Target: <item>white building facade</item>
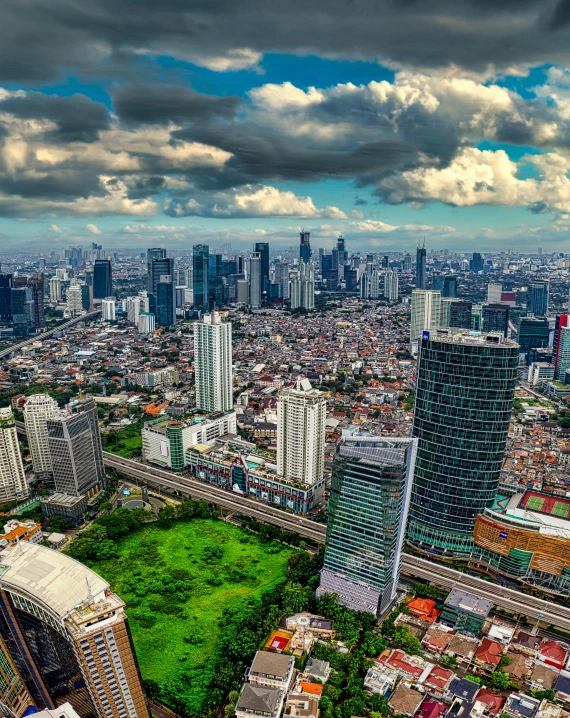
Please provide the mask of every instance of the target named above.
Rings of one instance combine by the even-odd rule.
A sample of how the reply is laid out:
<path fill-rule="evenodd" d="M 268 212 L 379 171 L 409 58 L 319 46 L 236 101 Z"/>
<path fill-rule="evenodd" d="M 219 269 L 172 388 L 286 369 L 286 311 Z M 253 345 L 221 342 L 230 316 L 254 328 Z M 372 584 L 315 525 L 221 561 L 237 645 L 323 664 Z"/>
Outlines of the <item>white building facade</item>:
<path fill-rule="evenodd" d="M 46 394 L 36 394 L 29 397 L 23 409 L 26 430 L 34 471 L 37 475 L 51 474 L 53 470 L 48 440 L 47 420 L 54 416 L 58 408 L 56 401 Z"/>
<path fill-rule="evenodd" d="M 11 408 L 0 408 L 0 502 L 6 502 L 19 499 L 25 499 L 28 495 L 28 491 L 14 417 Z"/>
<path fill-rule="evenodd" d="M 232 342 L 232 327 L 230 322 L 222 322 L 219 313 L 213 312 L 204 316 L 202 321 L 195 323 L 194 344 L 195 366 L 196 405 L 199 410 L 210 412 L 227 412 L 233 408 Z"/>

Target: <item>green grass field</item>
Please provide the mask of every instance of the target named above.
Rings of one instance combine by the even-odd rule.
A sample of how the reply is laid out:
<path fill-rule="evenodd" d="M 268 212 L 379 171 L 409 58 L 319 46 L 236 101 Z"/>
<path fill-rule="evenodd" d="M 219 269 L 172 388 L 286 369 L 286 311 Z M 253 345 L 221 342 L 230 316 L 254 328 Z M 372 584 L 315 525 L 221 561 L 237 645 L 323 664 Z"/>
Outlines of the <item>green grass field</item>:
<path fill-rule="evenodd" d="M 544 503 L 544 498 L 534 496 L 530 496 L 527 501 L 526 506 L 529 510 L 534 510 L 538 511 L 542 510 Z"/>
<path fill-rule="evenodd" d="M 279 544 L 263 544 L 253 535 L 222 521 L 197 519 L 193 521 L 176 523 L 170 528 L 146 527 L 118 543 L 119 560 L 90 562 L 93 569 L 109 581 L 113 590 L 127 603 L 127 611 L 143 679 L 152 680 L 161 685 L 202 664 L 213 652 L 219 633 L 219 619 L 225 607 L 237 607 L 281 582 L 286 577 L 287 561 L 292 551 Z"/>

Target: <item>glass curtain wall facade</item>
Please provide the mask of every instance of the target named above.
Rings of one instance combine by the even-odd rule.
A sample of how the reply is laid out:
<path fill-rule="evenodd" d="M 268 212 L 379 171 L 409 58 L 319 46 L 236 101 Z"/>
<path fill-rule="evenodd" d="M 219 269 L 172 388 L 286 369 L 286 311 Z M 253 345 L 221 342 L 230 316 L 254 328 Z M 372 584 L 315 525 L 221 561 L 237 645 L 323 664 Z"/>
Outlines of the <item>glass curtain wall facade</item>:
<path fill-rule="evenodd" d="M 336 592 L 341 603 L 353 609 L 381 615 L 389 608 L 395 598 L 412 483 L 417 442 L 411 439 L 388 439 L 362 433 L 344 436 L 336 449 L 331 492 L 328 508 L 329 515 L 324 565 L 317 595 Z"/>
<path fill-rule="evenodd" d="M 473 533 L 476 517 L 492 504 L 498 485 L 513 404 L 519 352 L 518 345 L 499 334 L 472 336 L 465 332 L 425 331 L 421 340 L 413 431 L 412 435 L 419 441 L 409 518 L 408 540 L 424 549 L 441 553 L 469 554 L 473 547 Z"/>
<path fill-rule="evenodd" d="M 209 245 L 194 245 L 193 250 L 193 271 L 192 276 L 193 304 L 194 308 L 201 310 L 207 310 L 209 307 Z"/>

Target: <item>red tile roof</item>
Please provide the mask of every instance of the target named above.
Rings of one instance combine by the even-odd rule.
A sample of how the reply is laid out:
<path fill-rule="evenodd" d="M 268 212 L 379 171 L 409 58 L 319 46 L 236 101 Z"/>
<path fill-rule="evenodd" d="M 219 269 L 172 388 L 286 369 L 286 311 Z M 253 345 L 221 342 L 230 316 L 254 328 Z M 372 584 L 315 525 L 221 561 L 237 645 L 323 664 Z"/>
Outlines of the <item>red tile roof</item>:
<path fill-rule="evenodd" d="M 504 649 L 503 645 L 488 638 L 484 638 L 475 654 L 475 659 L 492 665 L 498 665 L 500 661 Z"/>

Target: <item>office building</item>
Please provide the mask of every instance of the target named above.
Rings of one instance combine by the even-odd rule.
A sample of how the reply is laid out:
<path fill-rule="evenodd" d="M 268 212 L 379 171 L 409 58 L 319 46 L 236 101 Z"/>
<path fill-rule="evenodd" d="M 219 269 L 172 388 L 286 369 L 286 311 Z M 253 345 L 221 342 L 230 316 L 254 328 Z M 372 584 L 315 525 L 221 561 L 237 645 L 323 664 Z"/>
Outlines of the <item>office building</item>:
<path fill-rule="evenodd" d="M 27 498 L 28 490 L 13 413 L 10 408 L 0 408 L 0 503 Z"/>
<path fill-rule="evenodd" d="M 502 297 L 502 285 L 498 283 L 489 283 L 487 289 L 487 303 L 491 305 L 492 304 L 500 304 Z"/>
<path fill-rule="evenodd" d="M 397 269 L 387 269 L 384 275 L 384 295 L 387 300 L 391 302 L 397 302 L 399 294 L 399 279 Z"/>
<path fill-rule="evenodd" d="M 82 718 L 150 718 L 126 617 L 124 602 L 110 590 L 110 585 L 90 569 L 63 554 L 30 542 L 22 542 L 4 559 L 0 598 L 0 633 L 21 676 L 37 708 L 52 710 L 67 701 Z"/>
<path fill-rule="evenodd" d="M 147 290 L 148 294 L 153 294 L 155 289 L 155 273 L 153 269 L 153 262 L 156 260 L 162 260 L 167 258 L 167 252 L 165 248 L 149 248 L 147 251 Z"/>
<path fill-rule="evenodd" d="M 509 317 L 510 309 L 508 305 L 504 305 L 500 304 L 488 304 L 483 306 L 482 311 L 482 331 L 486 333 L 493 332 L 501 332 L 506 337 L 508 337 L 509 329 Z"/>
<path fill-rule="evenodd" d="M 13 278 L 13 288 L 28 288 L 32 291 L 31 304 L 31 326 L 35 329 L 40 329 L 45 327 L 46 323 L 44 317 L 45 276 L 41 271 L 30 276 L 21 276 Z"/>
<path fill-rule="evenodd" d="M 58 276 L 54 276 L 50 278 L 49 286 L 50 288 L 50 298 L 52 302 L 59 302 L 62 298 L 62 293 L 61 280 Z"/>
<path fill-rule="evenodd" d="M 528 377 L 527 379 L 529 384 L 533 386 L 539 386 L 542 382 L 554 379 L 554 367 L 553 363 L 536 361 L 537 362 L 531 362 L 529 366 Z"/>
<path fill-rule="evenodd" d="M 289 299 L 289 265 L 284 262 L 276 262 L 274 266 L 274 275 L 275 281 L 280 287 L 280 298 L 285 299 Z"/>
<path fill-rule="evenodd" d="M 113 295 L 113 291 L 111 262 L 107 259 L 99 259 L 94 261 L 93 276 L 93 298 L 101 300 Z"/>
<path fill-rule="evenodd" d="M 0 637 L 0 715 L 6 718 L 21 718 L 32 714 L 36 716 L 42 716 L 35 709 L 34 702 L 11 656 L 7 645 L 4 640 Z M 67 718 L 64 713 L 61 718 Z M 76 712 L 72 718 L 75 718 Z"/>
<path fill-rule="evenodd" d="M 475 272 L 479 272 L 483 270 L 484 265 L 484 261 L 481 254 L 478 252 L 474 252 L 470 261 L 469 264 L 470 271 Z"/>
<path fill-rule="evenodd" d="M 402 267 L 403 265 L 403 271 L 407 273 L 411 272 L 412 266 L 412 259 L 411 255 L 407 252 L 405 254 L 404 252 Z M 386 261 L 386 267 L 388 267 L 388 261 Z M 385 259 L 388 260 L 387 256 Z"/>
<path fill-rule="evenodd" d="M 260 263 L 261 285 L 262 293 L 267 295 L 269 282 L 269 268 L 270 264 L 269 255 L 269 243 L 265 242 L 257 242 L 255 244 L 254 251 L 260 254 Z"/>
<path fill-rule="evenodd" d="M 95 463 L 95 478 L 102 488 L 105 488 L 106 478 L 103 458 L 101 436 L 99 424 L 98 409 L 96 402 L 92 396 L 86 395 L 73 400 L 69 403 L 67 408 L 73 415 L 78 414 L 85 415 L 89 423 Z"/>
<path fill-rule="evenodd" d="M 156 293 L 154 296 L 154 312 L 156 320 L 156 326 L 168 327 L 176 325 L 176 297 L 175 288 L 172 275 L 160 275 L 156 288 Z"/>
<path fill-rule="evenodd" d="M 529 288 L 527 302 L 527 308 L 528 312 L 538 317 L 545 317 L 548 311 L 549 293 L 549 285 L 548 281 L 542 281 L 538 282 L 533 282 Z"/>
<path fill-rule="evenodd" d="M 138 321 L 141 308 L 141 298 L 138 296 L 127 297 L 127 303 L 126 308 L 128 321 L 134 325 L 138 325 Z"/>
<path fill-rule="evenodd" d="M 354 268 L 345 267 L 344 270 L 345 288 L 347 293 L 356 293 L 358 290 L 358 269 Z"/>
<path fill-rule="evenodd" d="M 230 411 L 233 406 L 232 342 L 232 327 L 231 322 L 222 322 L 217 311 L 204 316 L 203 320 L 194 324 L 194 342 L 196 398 L 196 406 L 203 411 L 212 412 L 223 412 Z"/>
<path fill-rule="evenodd" d="M 567 349 L 565 345 L 567 337 L 564 333 L 565 328 L 570 327 L 569 314 L 562 314 L 556 316 L 553 340 L 553 355 L 552 362 L 554 366 L 554 376 L 559 381 L 564 381 L 565 372 L 568 366 L 565 366 L 567 361 L 566 353 Z"/>
<path fill-rule="evenodd" d="M 412 294 L 410 334 L 410 340 L 413 345 L 421 336 L 424 329 L 436 328 L 440 326 L 441 318 L 441 295 L 439 291 L 413 289 Z"/>
<path fill-rule="evenodd" d="M 444 275 L 440 272 L 435 272 L 432 276 L 431 289 L 443 293 L 444 285 Z"/>
<path fill-rule="evenodd" d="M 193 304 L 194 308 L 206 312 L 209 308 L 209 245 L 198 244 L 193 246 L 192 269 L 192 278 Z"/>
<path fill-rule="evenodd" d="M 12 313 L 11 296 L 13 285 L 13 274 L 0 274 L 0 322 L 8 324 L 12 322 Z"/>
<path fill-rule="evenodd" d="M 92 296 L 92 286 L 90 286 L 85 283 L 81 283 L 80 285 L 82 306 L 83 310 L 87 312 L 91 309 L 93 297 Z"/>
<path fill-rule="evenodd" d="M 257 309 L 261 307 L 262 291 L 261 262 L 261 254 L 257 252 L 254 252 L 249 261 L 249 306 L 253 309 Z"/>
<path fill-rule="evenodd" d="M 109 297 L 102 300 L 102 319 L 105 321 L 116 321 L 116 302 L 114 297 Z"/>
<path fill-rule="evenodd" d="M 67 702 L 60 705 L 56 708 L 52 710 L 51 709 L 47 709 L 34 714 L 36 718 L 81 718 L 71 705 L 71 704 Z"/>
<path fill-rule="evenodd" d="M 313 389 L 308 379 L 298 379 L 293 387 L 281 388 L 277 398 L 277 473 L 289 481 L 298 481 L 310 485 L 322 481 L 324 469 L 325 428 L 326 418 L 326 399 L 323 392 Z"/>
<path fill-rule="evenodd" d="M 463 634 L 479 637 L 485 622 L 493 607 L 492 602 L 458 588 L 452 588 L 444 603 L 443 609 L 440 618 L 441 623 Z"/>
<path fill-rule="evenodd" d="M 354 610 L 383 615 L 395 601 L 413 479 L 417 440 L 384 438 L 357 431 L 346 431 L 336 448 L 328 510 L 327 533 L 324 563 L 317 595 L 328 593 L 338 594 L 340 603 Z"/>
<path fill-rule="evenodd" d="M 442 297 L 451 298 L 455 298 L 458 296 L 457 285 L 457 275 L 447 275 L 444 277 L 443 286 Z"/>
<path fill-rule="evenodd" d="M 72 496 L 85 495 L 89 497 L 96 495 L 103 487 L 103 480 L 98 469 L 98 464 L 92 430 L 92 425 L 86 413 L 72 413 L 68 411 L 59 411 L 47 420 L 48 442 L 51 457 L 55 487 L 58 492 Z"/>
<path fill-rule="evenodd" d="M 521 317 L 519 321 L 518 334 L 518 343 L 520 347 L 520 352 L 525 354 L 531 349 L 549 347 L 550 329 L 548 319 L 544 317 L 540 318 L 536 317 Z"/>
<path fill-rule="evenodd" d="M 304 263 L 308 263 L 311 258 L 312 254 L 310 243 L 310 232 L 305 232 L 303 229 L 300 233 L 300 252 L 299 257 Z"/>
<path fill-rule="evenodd" d="M 56 412 L 58 407 L 56 401 L 46 394 L 34 394 L 27 399 L 23 410 L 27 438 L 35 474 L 40 477 L 52 475 L 52 465 L 48 439 L 47 422 Z"/>
<path fill-rule="evenodd" d="M 446 326 L 456 328 L 471 329 L 472 319 L 472 303 L 468 301 L 450 300 L 442 300 L 442 314 L 445 306 L 447 313 L 446 320 L 441 320 L 441 326 Z"/>
<path fill-rule="evenodd" d="M 11 293 L 12 323 L 14 328 L 14 332 L 25 335 L 29 327 L 33 326 L 33 291 L 31 287 L 22 287 L 20 288 L 13 288 Z"/>
<path fill-rule="evenodd" d="M 138 332 L 141 334 L 148 334 L 156 330 L 155 317 L 153 313 L 145 311 L 146 312 L 140 312 L 138 318 Z"/>
<path fill-rule="evenodd" d="M 290 283 L 290 307 L 292 310 L 301 308 L 311 312 L 314 308 L 315 273 L 312 259 L 306 264 L 300 259 L 297 271 L 292 275 Z"/>
<path fill-rule="evenodd" d="M 249 303 L 249 281 L 246 279 L 238 279 L 236 282 L 236 301 L 239 306 L 247 306 Z"/>
<path fill-rule="evenodd" d="M 427 261 L 425 243 L 421 246 L 418 246 L 416 253 L 416 289 L 425 290 L 426 288 L 426 265 Z"/>
<path fill-rule="evenodd" d="M 497 490 L 513 405 L 519 354 L 519 345 L 500 334 L 471 336 L 468 331 L 434 330 L 424 332 L 420 345 L 412 436 L 419 440 L 409 517 L 408 540 L 417 545 L 439 553 L 469 554 L 473 546 L 473 532 L 476 516 L 492 504 Z"/>

